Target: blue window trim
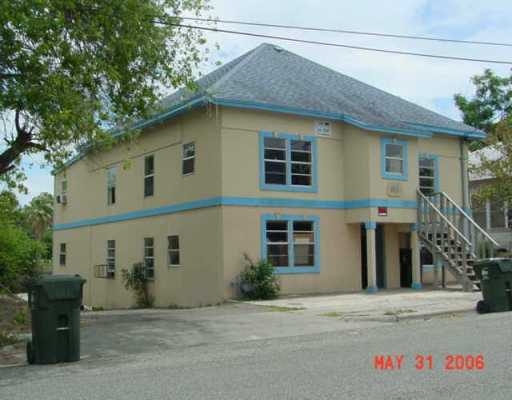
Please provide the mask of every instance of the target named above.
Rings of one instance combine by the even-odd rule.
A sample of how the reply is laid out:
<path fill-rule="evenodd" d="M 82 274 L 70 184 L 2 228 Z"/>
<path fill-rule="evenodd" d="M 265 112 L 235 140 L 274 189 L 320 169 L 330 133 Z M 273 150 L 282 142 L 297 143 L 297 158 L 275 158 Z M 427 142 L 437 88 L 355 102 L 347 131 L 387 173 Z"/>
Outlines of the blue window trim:
<path fill-rule="evenodd" d="M 436 154 L 424 153 L 420 153 L 418 156 L 418 169 L 419 167 L 419 163 L 420 159 L 429 159 L 434 160 L 434 191 L 436 192 L 440 192 L 440 179 L 439 160 L 439 156 Z M 419 186 L 419 182 L 418 180 L 418 184 Z M 419 175 L 418 178 L 419 180 Z"/>
<path fill-rule="evenodd" d="M 263 214 L 261 217 L 261 238 L 260 242 L 261 246 L 261 259 L 267 259 L 267 247 L 266 222 L 276 220 L 287 221 L 288 225 L 288 230 L 289 240 L 288 244 L 289 266 L 275 267 L 275 274 L 297 274 L 320 273 L 320 220 L 319 216 L 301 215 L 273 214 Z M 314 228 L 315 244 L 314 254 L 315 262 L 314 266 L 305 266 L 297 267 L 293 266 L 294 262 L 293 235 L 293 221 L 313 221 Z"/>
<path fill-rule="evenodd" d="M 381 137 L 381 174 L 382 178 L 392 180 L 408 181 L 408 142 L 403 140 L 398 140 L 391 138 L 385 137 Z M 391 173 L 386 171 L 385 154 L 386 144 L 397 144 L 403 146 L 403 173 Z"/>
<path fill-rule="evenodd" d="M 260 186 L 260 190 L 273 191 L 304 192 L 311 192 L 315 193 L 318 191 L 317 160 L 317 137 L 308 135 L 302 136 L 297 134 L 281 133 L 277 133 L 266 131 L 260 131 L 259 136 L 259 164 Z M 272 184 L 266 184 L 265 181 L 264 144 L 264 139 L 268 137 L 273 137 L 286 140 L 286 154 L 287 168 L 286 185 Z M 311 143 L 311 153 L 312 161 L 311 165 L 312 169 L 312 186 L 291 185 L 291 140 L 296 140 L 307 141 Z"/>

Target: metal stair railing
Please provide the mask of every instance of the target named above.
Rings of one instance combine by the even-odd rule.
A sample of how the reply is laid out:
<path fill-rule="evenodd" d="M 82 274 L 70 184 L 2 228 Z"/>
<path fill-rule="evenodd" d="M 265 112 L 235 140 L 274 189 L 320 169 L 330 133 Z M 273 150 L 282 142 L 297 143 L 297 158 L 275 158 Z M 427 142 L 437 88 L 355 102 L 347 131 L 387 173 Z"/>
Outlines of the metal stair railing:
<path fill-rule="evenodd" d="M 430 246 L 432 252 L 440 254 L 447 263 L 450 269 L 454 271 L 456 276 L 461 282 L 465 288 L 473 287 L 474 281 L 468 277 L 468 265 L 467 261 L 468 254 L 473 254 L 473 244 L 457 226 L 454 220 L 447 217 L 435 203 L 426 196 L 418 189 L 417 191 L 418 201 L 418 231 L 422 240 Z"/>
<path fill-rule="evenodd" d="M 489 253 L 490 257 L 493 257 L 496 249 L 501 245 L 491 236 L 465 211 L 447 194 L 444 192 L 433 193 L 431 197 L 433 201 L 445 215 L 464 235 L 471 243 L 472 247 L 472 256 L 475 258 L 479 258 L 479 246 L 488 246 Z"/>

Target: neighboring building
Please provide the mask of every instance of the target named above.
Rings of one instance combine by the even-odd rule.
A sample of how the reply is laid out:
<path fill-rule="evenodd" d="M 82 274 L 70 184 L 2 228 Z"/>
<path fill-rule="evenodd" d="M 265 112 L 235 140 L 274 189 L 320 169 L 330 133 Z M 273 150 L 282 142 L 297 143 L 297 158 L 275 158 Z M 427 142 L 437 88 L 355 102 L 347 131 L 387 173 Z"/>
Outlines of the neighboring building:
<path fill-rule="evenodd" d="M 509 218 L 512 210 L 506 202 L 491 199 L 481 200 L 477 199 L 475 195 L 482 186 L 494 183 L 492 178 L 479 178 L 473 177 L 469 184 L 471 196 L 471 201 L 473 217 L 476 222 L 487 230 L 496 241 L 498 241 L 502 248 L 512 251 L 512 222 Z"/>
<path fill-rule="evenodd" d="M 120 270 L 144 261 L 157 306 L 213 304 L 238 295 L 237 277 L 244 266 L 243 255 L 269 259 L 276 267 L 284 294 L 321 293 L 421 286 L 419 258 L 417 187 L 427 194 L 444 190 L 459 204 L 468 207 L 465 173 L 466 139 L 483 138 L 481 132 L 317 64 L 273 45 L 263 44 L 199 80 L 199 92 L 179 91 L 162 101 L 162 113 L 137 125 L 144 131 L 135 143 L 123 143 L 106 152 L 81 155 L 55 174 L 55 193 L 60 203 L 55 207 L 54 273 L 79 273 L 87 279 L 84 295 L 85 304 L 127 308 L 133 304 L 133 294 L 123 288 Z"/>

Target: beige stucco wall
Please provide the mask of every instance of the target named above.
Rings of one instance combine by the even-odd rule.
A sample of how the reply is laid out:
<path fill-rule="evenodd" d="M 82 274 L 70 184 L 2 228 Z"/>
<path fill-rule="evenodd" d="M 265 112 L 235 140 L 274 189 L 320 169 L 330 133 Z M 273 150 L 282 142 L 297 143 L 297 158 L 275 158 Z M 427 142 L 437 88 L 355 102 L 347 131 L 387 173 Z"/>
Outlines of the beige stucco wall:
<path fill-rule="evenodd" d="M 130 142 L 118 145 L 108 151 L 86 157 L 67 168 L 65 172 L 57 175 L 55 179 L 55 194 L 59 193 L 60 183 L 65 177 L 68 187 L 68 204 L 55 206 L 55 220 L 57 224 L 83 219 L 117 214 L 171 204 L 218 196 L 221 190 L 220 173 L 221 152 L 219 131 L 217 127 L 218 115 L 214 109 L 201 108 L 146 131 Z M 144 164 L 144 157 L 153 154 L 155 158 L 155 195 L 145 198 L 143 190 Z M 195 141 L 196 158 L 194 175 L 182 176 L 182 144 Z M 107 167 L 118 164 L 116 204 L 107 206 Z"/>
<path fill-rule="evenodd" d="M 447 191 L 457 202 L 461 200 L 459 139 L 435 135 L 432 139 L 395 136 L 408 142 L 408 182 L 382 179 L 380 168 L 380 134 L 368 132 L 340 122 L 332 122 L 332 137 L 318 137 L 318 193 L 310 193 L 260 190 L 259 171 L 259 132 L 263 130 L 304 135 L 313 135 L 315 119 L 276 113 L 215 107 L 197 109 L 147 131 L 134 141 L 116 146 L 111 150 L 84 158 L 56 176 L 56 194 L 64 176 L 68 183 L 68 205 L 56 205 L 55 222 L 59 224 L 220 196 L 231 197 L 302 199 L 311 200 L 346 200 L 379 199 L 415 200 L 415 191 L 418 184 L 418 153 L 429 153 L 439 155 L 441 189 Z M 360 223 L 370 221 L 385 223 L 386 283 L 389 288 L 400 287 L 398 233 L 408 232 L 410 223 L 416 222 L 416 209 L 389 208 L 387 217 L 378 217 L 376 207 L 342 210 L 248 207 L 231 206 L 209 208 L 81 228 L 56 231 L 54 238 L 54 269 L 56 273 L 80 273 L 89 280 L 85 290 L 85 303 L 112 308 L 128 307 L 134 304 L 132 294 L 123 289 L 119 273 L 115 280 L 96 279 L 92 276 L 94 264 L 105 264 L 107 239 L 116 239 L 118 271 L 142 260 L 144 237 L 155 237 L 155 281 L 152 286 L 157 306 L 214 304 L 237 293 L 232 283 L 243 267 L 243 252 L 256 259 L 260 257 L 260 216 L 265 213 L 312 215 L 320 217 L 320 251 L 321 273 L 315 274 L 280 275 L 283 293 L 320 293 L 361 290 Z M 155 196 L 148 198 L 143 197 L 144 155 L 155 154 Z M 182 143 L 196 142 L 196 159 L 195 174 L 183 177 L 181 173 Z M 167 267 L 167 235 L 180 234 L 182 268 Z M 111 207 L 107 205 L 106 169 L 113 164 L 119 165 L 117 180 L 117 203 Z M 58 247 L 63 241 L 68 245 L 68 267 L 58 267 Z M 388 197 L 387 187 L 390 182 L 400 184 L 402 188 L 400 197 Z"/>
<path fill-rule="evenodd" d="M 275 208 L 223 207 L 223 243 L 224 265 L 224 292 L 226 297 L 230 298 L 237 294 L 237 288 L 232 284 L 244 266 L 243 254 L 247 253 L 253 260 L 258 260 L 261 256 L 260 252 L 261 214 L 288 214 L 306 216 L 318 216 L 320 220 L 320 273 L 296 274 L 279 275 L 282 294 L 313 293 L 322 293 L 361 290 L 361 267 L 360 224 L 344 224 L 342 210 L 322 210 Z"/>
<path fill-rule="evenodd" d="M 113 308 L 127 308 L 135 305 L 132 292 L 128 292 L 122 285 L 121 270 L 143 260 L 144 237 L 154 237 L 155 265 L 155 280 L 149 285 L 156 299 L 155 306 L 166 307 L 175 305 L 192 306 L 215 304 L 223 300 L 221 212 L 219 206 L 164 216 L 154 217 L 54 232 L 55 251 L 54 258 L 58 264 L 58 245 L 64 241 L 67 246 L 67 267 L 54 266 L 54 273 L 78 273 L 88 280 L 84 292 L 84 304 Z M 116 240 L 116 279 L 93 278 L 94 265 L 105 264 L 107 240 Z M 167 240 L 168 235 L 179 235 L 181 267 L 168 267 Z"/>

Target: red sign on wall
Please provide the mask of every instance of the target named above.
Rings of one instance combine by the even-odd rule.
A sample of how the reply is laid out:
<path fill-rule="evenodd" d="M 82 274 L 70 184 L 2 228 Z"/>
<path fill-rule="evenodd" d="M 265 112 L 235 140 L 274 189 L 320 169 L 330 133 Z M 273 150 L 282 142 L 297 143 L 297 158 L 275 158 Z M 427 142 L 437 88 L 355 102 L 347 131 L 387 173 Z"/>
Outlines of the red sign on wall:
<path fill-rule="evenodd" d="M 388 208 L 386 207 L 378 207 L 378 216 L 387 216 L 388 214 Z"/>

